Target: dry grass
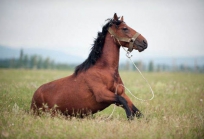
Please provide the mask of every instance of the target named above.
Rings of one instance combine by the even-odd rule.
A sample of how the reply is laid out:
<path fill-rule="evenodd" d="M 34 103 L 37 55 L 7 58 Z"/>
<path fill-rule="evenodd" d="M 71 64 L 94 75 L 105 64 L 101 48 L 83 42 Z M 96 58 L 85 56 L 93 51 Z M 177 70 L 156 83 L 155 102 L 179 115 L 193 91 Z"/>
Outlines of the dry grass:
<path fill-rule="evenodd" d="M 59 115 L 53 118 L 48 114 L 44 114 L 40 117 L 35 117 L 29 113 L 29 109 L 32 96 L 37 87 L 46 82 L 71 74 L 71 71 L 52 71 L 8 70 L 0 70 L 0 138 L 67 138 L 74 139 L 78 138 L 89 139 L 94 139 L 98 138 L 102 139 L 113 138 L 125 139 L 138 138 L 144 139 L 145 138 L 174 138 L 179 139 L 183 138 L 187 139 L 198 138 L 204 138 L 204 74 L 180 73 L 144 73 L 150 83 L 155 93 L 155 98 L 151 101 L 144 102 L 136 100 L 129 95 L 137 107 L 142 111 L 145 116 L 145 118 L 128 121 L 126 118 L 125 111 L 121 108 L 117 107 L 111 119 L 104 121 L 104 119 L 109 116 L 113 108 L 113 105 L 103 111 L 96 114 L 92 117 L 88 117 L 83 119 L 69 118 Z M 145 99 L 151 98 L 151 94 L 145 82 L 138 73 L 128 72 L 121 72 L 122 79 L 127 87 L 138 97 Z"/>

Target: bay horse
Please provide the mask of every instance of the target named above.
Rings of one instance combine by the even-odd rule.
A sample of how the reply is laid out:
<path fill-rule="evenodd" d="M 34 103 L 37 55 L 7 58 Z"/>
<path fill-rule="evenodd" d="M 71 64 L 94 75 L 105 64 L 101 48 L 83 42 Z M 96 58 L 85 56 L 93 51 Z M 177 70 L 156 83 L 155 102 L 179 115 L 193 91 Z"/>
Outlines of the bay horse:
<path fill-rule="evenodd" d="M 134 116 L 139 117 L 143 116 L 141 112 L 137 109 L 126 94 L 123 86 L 118 86 L 116 85 L 123 84 L 118 70 L 119 64 L 119 55 L 121 46 L 128 48 L 129 53 L 134 49 L 140 52 L 147 48 L 147 42 L 145 38 L 140 34 L 131 28 L 124 22 L 123 17 L 119 18 L 115 12 L 113 18 L 107 20 L 107 22 L 102 28 L 102 32 L 98 32 L 98 36 L 94 41 L 94 43 L 90 53 L 87 59 L 81 64 L 76 67 L 74 73 L 71 75 L 45 84 L 39 87 L 35 92 L 33 96 L 31 105 L 31 109 L 34 113 L 38 113 L 39 109 L 44 111 L 49 110 L 56 106 L 56 109 L 66 116 L 72 116 L 81 115 L 78 117 L 82 117 L 90 113 L 93 114 L 106 108 L 110 105 L 113 104 L 119 105 L 123 107 L 126 113 L 128 119 L 133 119 Z M 117 87 L 117 91 L 115 94 L 116 88 Z"/>

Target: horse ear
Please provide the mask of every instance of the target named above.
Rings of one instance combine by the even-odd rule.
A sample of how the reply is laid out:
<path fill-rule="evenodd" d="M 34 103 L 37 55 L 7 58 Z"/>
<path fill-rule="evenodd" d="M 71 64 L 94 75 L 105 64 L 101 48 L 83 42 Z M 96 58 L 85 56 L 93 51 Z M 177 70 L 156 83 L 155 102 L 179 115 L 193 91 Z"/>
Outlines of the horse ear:
<path fill-rule="evenodd" d="M 121 19 L 122 23 L 124 21 L 123 17 L 122 15 Z"/>
<path fill-rule="evenodd" d="M 116 13 L 115 12 L 113 19 L 116 21 L 118 21 L 118 17 Z"/>

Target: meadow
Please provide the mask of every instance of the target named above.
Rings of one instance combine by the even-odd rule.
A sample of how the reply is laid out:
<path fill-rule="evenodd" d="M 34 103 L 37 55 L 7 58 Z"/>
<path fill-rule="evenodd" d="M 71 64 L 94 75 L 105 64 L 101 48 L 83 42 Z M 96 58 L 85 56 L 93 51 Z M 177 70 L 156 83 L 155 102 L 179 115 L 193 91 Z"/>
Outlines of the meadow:
<path fill-rule="evenodd" d="M 113 109 L 113 105 L 104 110 L 92 116 L 87 117 L 83 119 L 73 118 L 69 118 L 59 115 L 55 117 L 51 117 L 49 113 L 45 113 L 40 116 L 33 116 L 30 112 L 30 104 L 34 92 L 38 87 L 44 83 L 70 75 L 73 71 L 41 70 L 12 70 L 0 69 L 0 138 L 10 138 L 21 139 L 25 138 L 32 139 L 51 138 L 82 139 L 108 139 L 112 138 L 123 139 L 176 139 L 204 139 L 204 74 L 194 73 L 144 73 L 145 76 L 154 90 L 155 96 L 153 100 L 149 101 L 139 101 L 126 92 L 136 106 L 141 110 L 144 115 L 144 118 L 128 121 L 126 117 L 125 112 L 122 108 L 116 107 L 115 111 L 110 119 L 105 120 L 111 113 Z M 138 72 L 129 72 L 121 71 L 120 73 L 126 87 L 136 96 L 143 99 L 151 98 L 151 93 L 146 83 Z"/>

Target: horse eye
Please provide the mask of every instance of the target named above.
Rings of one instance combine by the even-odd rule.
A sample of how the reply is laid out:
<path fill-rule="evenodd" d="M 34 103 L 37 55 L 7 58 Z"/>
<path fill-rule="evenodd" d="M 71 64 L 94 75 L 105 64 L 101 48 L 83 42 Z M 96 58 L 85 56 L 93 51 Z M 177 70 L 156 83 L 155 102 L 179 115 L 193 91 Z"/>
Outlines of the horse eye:
<path fill-rule="evenodd" d="M 125 31 L 129 29 L 127 27 L 123 27 L 123 28 L 121 29 Z"/>

